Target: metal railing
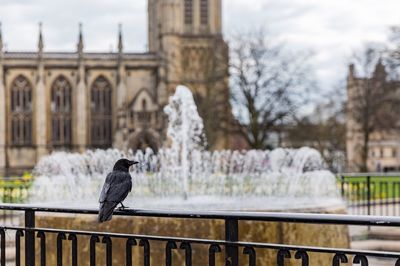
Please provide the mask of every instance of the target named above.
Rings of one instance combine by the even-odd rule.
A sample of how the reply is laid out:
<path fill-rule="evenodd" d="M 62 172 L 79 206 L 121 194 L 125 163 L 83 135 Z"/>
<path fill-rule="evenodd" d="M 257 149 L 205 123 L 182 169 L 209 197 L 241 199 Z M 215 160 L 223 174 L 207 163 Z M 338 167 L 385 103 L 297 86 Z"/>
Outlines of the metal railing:
<path fill-rule="evenodd" d="M 57 265 L 62 265 L 64 256 L 69 255 L 73 266 L 77 266 L 78 258 L 84 250 L 78 250 L 78 241 L 82 241 L 81 236 L 89 237 L 89 243 L 90 265 L 96 265 L 96 247 L 97 243 L 105 245 L 106 266 L 112 265 L 113 259 L 113 239 L 124 239 L 125 243 L 125 265 L 132 265 L 132 247 L 138 245 L 141 250 L 139 254 L 145 266 L 150 266 L 151 242 L 160 242 L 164 244 L 165 265 L 172 265 L 174 257 L 172 250 L 179 249 L 184 252 L 185 265 L 192 265 L 192 245 L 201 245 L 208 248 L 208 261 L 202 261 L 200 265 L 216 265 L 216 253 L 223 254 L 225 265 L 238 266 L 241 259 L 241 265 L 255 266 L 258 249 L 267 249 L 275 251 L 276 265 L 282 266 L 291 260 L 297 260 L 304 266 L 312 263 L 309 253 L 323 253 L 332 255 L 323 265 L 338 266 L 342 263 L 351 262 L 367 265 L 370 257 L 393 258 L 393 265 L 400 266 L 400 253 L 379 251 L 367 251 L 316 246 L 303 246 L 284 244 L 240 241 L 239 223 L 245 221 L 316 224 L 379 226 L 400 227 L 400 218 L 394 217 L 362 216 L 322 214 L 243 212 L 207 212 L 134 210 L 115 211 L 115 215 L 119 215 L 135 217 L 150 217 L 182 219 L 200 219 L 223 220 L 225 224 L 225 239 L 209 239 L 169 236 L 146 235 L 77 230 L 70 230 L 54 228 L 41 228 L 35 227 L 35 216 L 37 212 L 54 213 L 63 213 L 89 215 L 94 215 L 98 214 L 98 209 L 51 208 L 39 206 L 7 204 L 2 204 L 0 210 L 24 211 L 25 221 L 24 226 L 0 226 L 0 266 L 6 265 L 6 240 L 5 233 L 9 231 L 15 232 L 15 265 L 21 265 L 21 258 L 23 253 L 25 258 L 25 265 L 30 266 L 35 265 L 35 254 L 40 255 L 40 265 L 46 265 L 46 240 L 49 235 L 56 235 L 56 247 Z M 71 254 L 63 254 L 63 242 L 71 240 Z M 35 253 L 35 238 L 39 238 L 39 252 Z M 24 252 L 22 252 L 22 238 L 24 238 Z"/>
<path fill-rule="evenodd" d="M 342 197 L 346 200 L 349 213 L 353 214 L 372 215 L 378 215 L 393 216 L 400 215 L 400 173 L 347 173 L 339 175 L 340 188 Z"/>
<path fill-rule="evenodd" d="M 29 194 L 29 190 L 32 184 L 32 179 L 26 179 L 18 177 L 14 178 L 7 177 L 9 178 L 0 178 L 0 203 L 24 203 L 27 201 Z M 15 225 L 19 225 L 21 222 L 21 213 L 17 213 L 7 210 L 0 210 L 0 219 L 4 224 L 4 222 L 9 223 Z"/>
<path fill-rule="evenodd" d="M 30 179 L 26 179 L 18 177 L 14 178 L 10 177 L 6 178 L 0 178 L 0 202 L 7 203 L 22 203 L 26 201 L 28 197 L 28 191 L 32 184 L 32 180 Z"/>

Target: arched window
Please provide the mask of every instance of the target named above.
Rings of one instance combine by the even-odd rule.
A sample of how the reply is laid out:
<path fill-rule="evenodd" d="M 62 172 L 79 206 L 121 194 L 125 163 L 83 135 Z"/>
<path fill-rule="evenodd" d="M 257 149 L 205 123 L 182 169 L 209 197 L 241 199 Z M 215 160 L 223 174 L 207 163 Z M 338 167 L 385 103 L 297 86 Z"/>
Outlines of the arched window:
<path fill-rule="evenodd" d="M 156 154 L 158 150 L 158 145 L 156 139 L 152 134 L 147 131 L 143 131 L 141 132 L 134 137 L 136 138 L 131 139 L 129 143 L 129 148 L 130 148 L 134 151 L 140 150 L 144 151 L 148 148 L 151 148 Z"/>
<path fill-rule="evenodd" d="M 193 23 L 193 0 L 184 0 L 184 20 L 185 24 L 190 25 Z"/>
<path fill-rule="evenodd" d="M 12 82 L 11 88 L 11 141 L 12 145 L 17 146 L 27 146 L 32 145 L 32 109 L 33 111 L 32 102 L 32 88 L 29 81 L 24 76 L 20 75 Z"/>
<path fill-rule="evenodd" d="M 100 148 L 106 148 L 111 147 L 112 143 L 112 89 L 110 84 L 103 76 L 99 76 L 94 82 L 91 88 L 91 142 L 93 147 Z"/>
<path fill-rule="evenodd" d="M 143 99 L 142 102 L 142 111 L 146 111 L 147 109 L 147 103 L 145 99 Z"/>
<path fill-rule="evenodd" d="M 71 132 L 72 108 L 72 100 L 71 85 L 65 77 L 59 76 L 53 83 L 51 89 L 51 104 L 52 146 L 66 146 L 72 144 Z"/>
<path fill-rule="evenodd" d="M 208 24 L 208 9 L 209 11 L 208 4 L 208 0 L 200 0 L 200 21 L 202 25 L 204 25 Z"/>

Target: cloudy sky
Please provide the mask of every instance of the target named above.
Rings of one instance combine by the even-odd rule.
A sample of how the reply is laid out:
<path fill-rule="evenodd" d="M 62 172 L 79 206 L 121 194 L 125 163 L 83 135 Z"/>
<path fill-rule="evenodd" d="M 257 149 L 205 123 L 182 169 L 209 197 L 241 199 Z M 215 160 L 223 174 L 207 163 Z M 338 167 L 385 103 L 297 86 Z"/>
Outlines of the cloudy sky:
<path fill-rule="evenodd" d="M 359 49 L 366 42 L 383 42 L 387 40 L 388 26 L 400 24 L 400 1 L 396 0 L 377 1 L 373 0 L 224 0 L 223 4 L 224 8 L 223 13 L 224 31 L 227 38 L 235 32 L 262 25 L 277 38 L 284 40 L 288 46 L 298 49 L 303 49 L 314 52 L 313 64 L 321 87 L 325 90 L 329 89 L 345 76 L 347 62 L 353 51 Z M 123 24 L 125 51 L 145 51 L 147 43 L 146 26 L 147 28 L 146 0 L 11 0 L 0 0 L 0 20 L 3 26 L 3 37 L 8 51 L 23 50 L 36 50 L 38 21 L 43 21 L 45 44 L 45 49 L 50 51 L 74 51 L 76 46 L 78 23 L 82 21 L 84 30 L 85 50 L 90 51 L 106 51 L 115 50 L 118 22 Z"/>

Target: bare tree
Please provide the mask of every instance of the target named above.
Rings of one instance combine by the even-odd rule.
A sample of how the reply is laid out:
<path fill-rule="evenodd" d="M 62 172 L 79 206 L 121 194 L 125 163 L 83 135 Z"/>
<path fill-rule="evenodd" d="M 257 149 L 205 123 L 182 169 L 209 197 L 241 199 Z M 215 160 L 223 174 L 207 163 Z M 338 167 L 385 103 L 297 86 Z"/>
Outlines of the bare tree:
<path fill-rule="evenodd" d="M 322 95 L 321 100 L 316 106 L 312 114 L 307 115 L 297 119 L 295 123 L 287 128 L 284 144 L 293 147 L 309 146 L 318 150 L 321 154 L 330 169 L 335 172 L 342 171 L 345 165 L 345 145 L 346 141 L 345 118 L 345 105 L 346 101 L 344 84 L 340 84 L 333 89 Z"/>
<path fill-rule="evenodd" d="M 354 139 L 360 139 L 356 148 L 356 152 L 360 154 L 361 159 L 358 166 L 360 171 L 368 171 L 369 144 L 373 133 L 385 134 L 399 127 L 397 122 L 399 112 L 398 107 L 400 103 L 400 98 L 396 95 L 397 87 L 396 82 L 390 80 L 387 72 L 381 60 L 381 49 L 375 45 L 370 44 L 359 54 L 355 55 L 353 60 L 355 64 L 350 66 L 348 90 L 347 116 L 348 122 L 347 129 Z M 363 77 L 359 78 L 355 76 L 355 66 Z"/>
<path fill-rule="evenodd" d="M 300 105 L 305 102 L 307 90 L 314 86 L 312 79 L 312 73 L 309 62 L 310 53 L 291 53 L 280 43 L 267 34 L 265 30 L 261 29 L 255 32 L 249 32 L 236 35 L 231 42 L 231 60 L 230 69 L 232 85 L 231 90 L 231 99 L 238 125 L 236 128 L 238 133 L 245 138 L 249 146 L 256 149 L 265 149 L 269 138 L 272 132 L 278 130 L 279 125 L 289 120 L 298 109 Z"/>
<path fill-rule="evenodd" d="M 391 79 L 395 80 L 399 80 L 400 76 L 400 71 L 398 71 L 400 66 L 400 26 L 394 26 L 390 28 L 390 29 L 388 46 L 384 49 L 383 53 L 385 54 L 385 58 L 387 63 L 387 67 L 391 70 L 389 72 Z"/>

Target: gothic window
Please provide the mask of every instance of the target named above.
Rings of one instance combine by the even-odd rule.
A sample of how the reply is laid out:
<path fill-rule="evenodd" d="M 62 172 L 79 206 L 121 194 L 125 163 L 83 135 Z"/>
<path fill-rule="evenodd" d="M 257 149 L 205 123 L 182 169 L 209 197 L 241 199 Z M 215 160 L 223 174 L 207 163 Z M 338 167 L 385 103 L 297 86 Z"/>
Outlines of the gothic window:
<path fill-rule="evenodd" d="M 184 0 L 184 20 L 185 24 L 190 25 L 193 23 L 193 0 Z"/>
<path fill-rule="evenodd" d="M 51 89 L 51 112 L 52 146 L 64 146 L 71 145 L 71 130 L 72 110 L 71 97 L 72 99 L 71 86 L 66 77 L 60 76 L 53 83 Z"/>
<path fill-rule="evenodd" d="M 146 111 L 147 109 L 147 104 L 145 99 L 143 99 L 142 102 L 142 111 Z"/>
<path fill-rule="evenodd" d="M 99 76 L 94 82 L 91 88 L 91 142 L 93 147 L 100 148 L 106 148 L 111 147 L 112 143 L 112 89 L 110 84 L 103 76 Z"/>
<path fill-rule="evenodd" d="M 200 20 L 201 24 L 205 25 L 208 24 L 208 0 L 200 0 Z"/>
<path fill-rule="evenodd" d="M 12 145 L 17 146 L 27 146 L 32 145 L 32 89 L 30 83 L 24 76 L 20 75 L 13 81 L 11 88 L 11 141 Z"/>

